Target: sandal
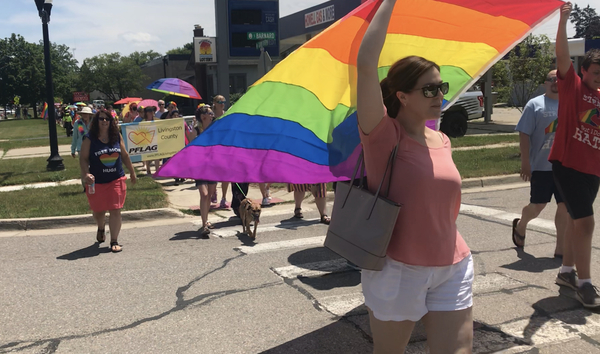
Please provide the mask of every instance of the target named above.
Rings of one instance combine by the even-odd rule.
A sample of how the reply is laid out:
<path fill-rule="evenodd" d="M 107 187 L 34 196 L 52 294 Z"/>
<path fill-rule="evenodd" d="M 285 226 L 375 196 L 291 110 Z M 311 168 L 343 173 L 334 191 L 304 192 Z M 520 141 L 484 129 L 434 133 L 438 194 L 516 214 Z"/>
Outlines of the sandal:
<path fill-rule="evenodd" d="M 96 239 L 99 244 L 103 243 L 104 242 L 106 237 L 104 229 L 98 229 Z"/>
<path fill-rule="evenodd" d="M 301 210 L 303 209 L 300 208 L 296 208 L 294 211 L 294 217 L 297 218 L 303 218 L 303 215 Z"/>
<path fill-rule="evenodd" d="M 119 242 L 115 241 L 111 241 L 110 246 L 111 252 L 116 253 L 121 252 L 122 250 L 122 246 L 117 243 Z"/>
<path fill-rule="evenodd" d="M 206 224 L 206 228 L 210 229 L 214 229 L 215 228 L 213 224 L 212 226 L 212 223 L 208 222 Z"/>
<path fill-rule="evenodd" d="M 331 218 L 329 216 L 325 215 L 321 215 L 320 223 L 322 223 L 328 225 L 330 224 Z"/>
<path fill-rule="evenodd" d="M 198 230 L 201 236 L 207 236 L 211 233 L 209 228 L 206 226 L 204 226 L 202 227 Z"/>
<path fill-rule="evenodd" d="M 513 220 L 512 229 L 512 240 L 516 247 L 524 250 L 525 236 L 519 234 L 516 229 L 518 222 L 521 219 L 517 218 Z M 521 244 L 518 243 L 517 240 L 521 242 Z"/>

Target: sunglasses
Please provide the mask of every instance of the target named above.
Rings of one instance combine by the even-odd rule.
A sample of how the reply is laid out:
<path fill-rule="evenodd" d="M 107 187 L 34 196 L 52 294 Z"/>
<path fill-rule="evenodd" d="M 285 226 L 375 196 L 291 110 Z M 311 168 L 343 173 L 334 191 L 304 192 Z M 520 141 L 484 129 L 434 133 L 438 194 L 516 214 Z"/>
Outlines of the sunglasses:
<path fill-rule="evenodd" d="M 210 116 L 214 116 L 214 113 L 212 112 L 205 112 L 200 114 L 205 114 Z"/>
<path fill-rule="evenodd" d="M 159 104 L 161 103 L 157 104 L 160 106 L 164 106 L 166 104 Z"/>
<path fill-rule="evenodd" d="M 113 118 L 111 117 L 98 117 L 98 120 L 101 121 L 112 121 Z"/>
<path fill-rule="evenodd" d="M 440 91 L 441 91 L 443 95 L 446 95 L 449 91 L 449 83 L 447 82 L 444 82 L 438 85 L 431 84 L 423 87 L 419 90 L 422 90 L 424 97 L 429 98 L 433 98 L 437 96 L 439 90 Z M 420 89 L 416 89 L 414 90 L 418 90 Z"/>
<path fill-rule="evenodd" d="M 224 104 L 227 102 L 225 101 L 218 101 L 216 103 L 220 104 Z"/>
<path fill-rule="evenodd" d="M 557 82 L 557 77 L 553 77 L 549 78 L 546 78 L 545 80 L 546 82 L 550 82 L 554 83 Z"/>

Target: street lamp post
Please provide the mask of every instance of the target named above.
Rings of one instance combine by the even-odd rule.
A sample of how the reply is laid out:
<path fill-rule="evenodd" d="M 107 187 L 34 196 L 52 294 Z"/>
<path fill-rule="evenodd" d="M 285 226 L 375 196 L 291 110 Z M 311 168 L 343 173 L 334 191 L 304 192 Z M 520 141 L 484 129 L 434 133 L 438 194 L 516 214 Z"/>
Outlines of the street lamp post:
<path fill-rule="evenodd" d="M 50 21 L 50 17 L 52 6 L 52 0 L 34 0 L 39 12 L 39 15 L 42 21 L 44 50 L 44 57 L 46 76 L 46 84 L 48 111 L 48 119 L 50 143 L 51 154 L 47 161 L 48 161 L 47 168 L 48 171 L 57 171 L 65 169 L 62 157 L 59 155 L 56 126 L 56 117 L 54 104 L 52 74 L 50 51 L 50 44 L 48 30 L 48 24 Z"/>

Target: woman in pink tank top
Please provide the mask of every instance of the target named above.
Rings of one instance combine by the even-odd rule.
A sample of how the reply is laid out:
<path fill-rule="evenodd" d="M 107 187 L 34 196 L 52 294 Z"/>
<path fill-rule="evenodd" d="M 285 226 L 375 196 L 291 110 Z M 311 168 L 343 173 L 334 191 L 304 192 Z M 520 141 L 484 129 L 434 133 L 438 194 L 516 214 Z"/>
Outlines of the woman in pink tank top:
<path fill-rule="evenodd" d="M 362 270 L 362 287 L 369 313 L 375 353 L 404 352 L 416 321 L 423 320 L 431 353 L 469 353 L 472 347 L 472 285 L 474 273 L 471 252 L 456 227 L 461 200 L 461 178 L 453 161 L 448 136 L 425 127 L 427 120 L 439 119 L 444 95 L 449 92 L 449 84 L 442 81 L 438 65 L 422 57 L 412 56 L 400 59 L 391 66 L 386 78 L 378 82 L 378 64 L 395 0 L 383 0 L 364 36 L 357 58 L 357 106 L 359 127 L 370 191 L 375 191 L 383 176 L 390 153 L 398 143 L 398 151 L 393 170 L 389 198 L 402 205 L 387 253 L 386 263 L 381 271 Z"/>

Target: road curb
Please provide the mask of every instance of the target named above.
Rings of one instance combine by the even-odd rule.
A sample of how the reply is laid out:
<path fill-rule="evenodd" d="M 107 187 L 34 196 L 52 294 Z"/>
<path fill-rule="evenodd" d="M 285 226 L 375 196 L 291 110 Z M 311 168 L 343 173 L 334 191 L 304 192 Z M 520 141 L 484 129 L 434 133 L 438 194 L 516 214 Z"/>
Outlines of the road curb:
<path fill-rule="evenodd" d="M 475 188 L 481 188 L 486 187 L 503 184 L 509 184 L 523 182 L 519 174 L 512 174 L 510 175 L 494 176 L 463 179 L 462 182 L 462 189 Z"/>
<path fill-rule="evenodd" d="M 70 227 L 85 226 L 94 226 L 95 222 L 91 214 L 83 215 L 61 216 L 52 217 L 34 218 L 0 219 L 0 231 L 20 231 L 33 230 L 54 229 Z M 162 208 L 158 209 L 140 210 L 126 211 L 122 212 L 122 218 L 123 222 L 128 222 L 148 220 L 166 219 L 171 218 L 183 218 L 187 216 L 178 210 L 170 208 Z M 108 225 L 108 212 L 105 220 Z"/>
<path fill-rule="evenodd" d="M 32 230 L 53 229 L 82 226 L 92 226 L 96 224 L 91 214 L 84 215 L 62 216 L 50 217 L 32 218 L 0 219 L 0 231 L 21 231 Z M 162 219 L 175 218 L 184 218 L 189 216 L 174 208 L 163 208 L 159 209 L 139 210 L 122 212 L 122 220 L 125 222 Z M 462 179 L 462 189 L 481 188 L 495 185 L 508 184 L 522 182 L 519 174 L 514 174 L 510 175 L 496 176 Z M 335 194 L 331 191 L 327 191 L 327 201 L 332 203 Z M 310 203 L 311 195 L 304 201 Z M 108 222 L 108 213 L 107 215 L 107 224 Z"/>

